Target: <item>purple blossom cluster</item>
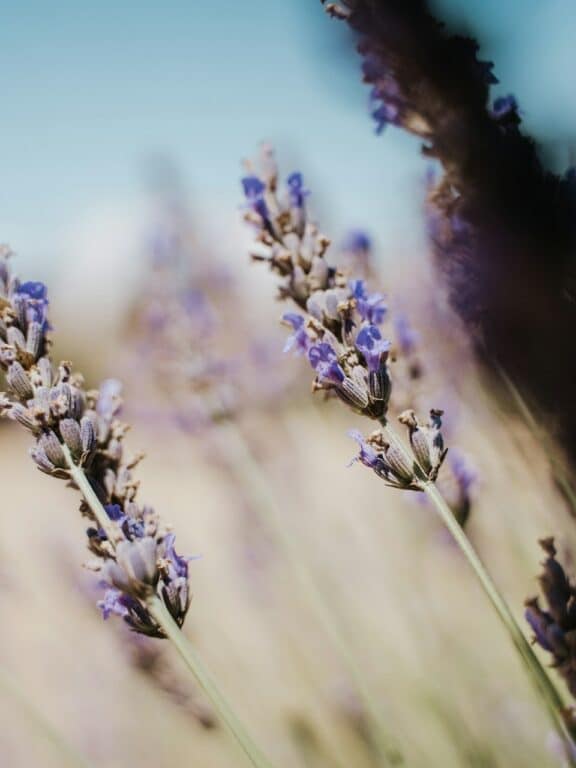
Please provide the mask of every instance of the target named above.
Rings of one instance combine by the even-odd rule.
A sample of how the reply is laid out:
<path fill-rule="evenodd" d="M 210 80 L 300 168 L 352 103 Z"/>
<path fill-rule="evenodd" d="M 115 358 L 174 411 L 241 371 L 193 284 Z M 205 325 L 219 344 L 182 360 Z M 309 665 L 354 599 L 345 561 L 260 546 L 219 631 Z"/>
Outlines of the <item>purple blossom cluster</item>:
<path fill-rule="evenodd" d="M 279 276 L 279 298 L 293 301 L 301 311 L 284 313 L 283 321 L 292 329 L 284 349 L 306 357 L 315 373 L 313 389 L 332 393 L 357 412 L 386 425 L 392 383 L 389 370 L 391 343 L 383 334 L 381 327 L 388 313 L 383 294 L 369 291 L 364 280 L 353 279 L 342 270 L 327 263 L 325 256 L 330 242 L 309 217 L 304 193 L 296 199 L 291 192 L 291 180 L 297 175 L 299 188 L 303 189 L 302 174 L 291 174 L 284 189 L 279 183 L 278 173 L 271 149 L 264 148 L 260 172 L 251 171 L 242 180 L 247 210 L 245 218 L 256 230 L 256 247 L 252 255 L 254 260 L 267 262 L 271 270 Z M 445 456 L 440 433 L 440 411 L 432 411 L 430 425 L 421 426 L 412 412 L 403 414 L 401 420 L 408 428 L 413 455 L 411 460 L 387 441 L 382 431 L 378 431 L 365 442 L 357 432 L 352 435 L 360 444 L 360 461 L 393 486 L 420 490 L 421 480 L 434 480 Z"/>
<path fill-rule="evenodd" d="M 345 20 L 359 36 L 358 49 L 362 57 L 362 72 L 364 81 L 371 86 L 370 99 L 372 117 L 375 121 L 377 133 L 381 133 L 387 125 L 396 125 L 427 140 L 434 137 L 439 122 L 449 123 L 448 116 L 441 111 L 451 107 L 458 98 L 485 99 L 490 86 L 499 83 L 493 72 L 493 63 L 478 59 L 478 44 L 471 38 L 448 34 L 442 25 L 429 12 L 426 3 L 407 1 L 403 3 L 383 2 L 376 5 L 366 0 L 343 0 L 343 5 L 329 3 L 326 7 L 331 15 Z M 503 97 L 500 104 L 510 110 L 517 109 L 513 97 Z M 465 80 L 470 93 L 462 95 L 460 80 Z M 450 104 L 443 103 L 442 86 L 447 93 Z"/>
<path fill-rule="evenodd" d="M 115 380 L 104 381 L 99 391 L 85 389 L 83 377 L 65 362 L 54 368 L 50 355 L 47 288 L 40 282 L 20 283 L 10 270 L 9 251 L 5 250 L 0 257 L 0 365 L 5 372 L 6 391 L 0 395 L 0 414 L 18 423 L 31 433 L 35 441 L 31 456 L 41 472 L 64 479 L 84 493 L 80 511 L 90 522 L 87 532 L 89 549 L 96 558 L 93 568 L 99 572 L 106 593 L 100 604 L 104 618 L 113 613 L 121 616 L 134 631 L 161 638 L 163 633 L 147 609 L 147 600 L 153 596 L 159 597 L 179 626 L 183 624 L 189 604 L 188 568 L 187 559 L 177 555 L 174 546 L 174 535 L 161 525 L 159 518 L 152 508 L 139 505 L 136 500 L 138 484 L 131 472 L 143 456 L 127 454 L 123 443 L 128 426 L 119 420 L 121 385 Z M 91 503 L 78 478 L 83 477 L 95 502 Z"/>
<path fill-rule="evenodd" d="M 357 411 L 376 419 L 385 418 L 390 392 L 388 358 L 391 344 L 383 335 L 380 327 L 387 313 L 384 297 L 379 293 L 370 293 L 363 280 L 352 280 L 343 272 L 328 265 L 324 257 L 329 242 L 307 216 L 305 203 L 307 195 L 301 173 L 295 173 L 288 177 L 284 197 L 277 194 L 277 171 L 271 155 L 267 152 L 264 175 L 249 174 L 242 181 L 248 211 L 245 218 L 256 228 L 258 245 L 264 247 L 265 253 L 254 254 L 254 259 L 267 261 L 272 269 L 281 277 L 280 296 L 294 300 L 302 312 L 287 312 L 282 319 L 293 330 L 284 347 L 306 357 L 315 373 L 314 389 L 332 392 Z M 298 180 L 299 195 L 294 194 L 294 178 Z"/>

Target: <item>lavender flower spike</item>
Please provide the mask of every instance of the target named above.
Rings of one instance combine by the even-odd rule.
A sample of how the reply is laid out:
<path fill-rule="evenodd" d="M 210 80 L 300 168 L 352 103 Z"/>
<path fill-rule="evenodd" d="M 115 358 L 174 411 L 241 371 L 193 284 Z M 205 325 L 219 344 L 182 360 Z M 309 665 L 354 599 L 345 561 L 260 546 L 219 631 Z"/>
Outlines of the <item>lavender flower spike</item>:
<path fill-rule="evenodd" d="M 174 535 L 163 525 L 155 511 L 136 502 L 138 484 L 131 473 L 142 456 L 128 456 L 123 447 L 127 426 L 118 419 L 121 404 L 119 385 L 115 380 L 105 383 L 100 392 L 86 390 L 82 376 L 73 372 L 70 363 L 62 363 L 55 369 L 49 355 L 46 287 L 40 283 L 19 284 L 12 274 L 8 260 L 9 252 L 4 252 L 0 260 L 0 366 L 6 373 L 7 392 L 0 394 L 0 414 L 18 422 L 31 433 L 36 443 L 30 454 L 40 470 L 54 477 L 65 479 L 82 494 L 80 512 L 93 523 L 87 530 L 88 546 L 95 558 L 93 569 L 99 572 L 106 591 L 100 605 L 104 619 L 113 614 L 121 616 L 133 631 L 151 637 L 170 639 L 210 699 L 216 710 L 254 768 L 270 768 L 270 763 L 255 744 L 225 700 L 199 658 L 180 631 L 186 617 L 190 602 L 187 559 L 177 555 L 174 546 Z"/>
<path fill-rule="evenodd" d="M 324 257 L 329 242 L 311 220 L 305 207 L 294 205 L 294 198 L 289 193 L 290 205 L 283 203 L 284 196 L 278 195 L 278 178 L 275 170 L 270 170 L 270 155 L 263 157 L 268 169 L 259 176 L 252 175 L 250 185 L 270 201 L 269 210 L 276 213 L 269 221 L 256 220 L 248 213 L 247 220 L 258 227 L 257 241 L 266 253 L 257 256 L 258 261 L 267 261 L 271 269 L 281 276 L 280 297 L 292 299 L 307 316 L 288 313 L 282 318 L 294 330 L 285 347 L 306 353 L 316 375 L 314 389 L 328 391 L 340 398 L 355 410 L 373 418 L 384 418 L 391 390 L 387 364 L 389 344 L 373 326 L 382 322 L 386 312 L 383 296 L 377 293 L 369 293 L 363 280 L 349 280 L 345 273 L 328 265 Z M 294 189 L 302 189 L 301 176 L 293 173 L 287 183 Z M 374 329 L 363 332 L 364 325 Z M 353 331 L 361 328 L 359 335 Z"/>
<path fill-rule="evenodd" d="M 173 540 L 155 512 L 149 507 L 139 505 L 136 499 L 137 484 L 131 474 L 140 457 L 127 456 L 123 440 L 128 427 L 118 419 L 121 403 L 119 381 L 107 380 L 98 391 L 87 391 L 81 374 L 74 373 L 69 363 L 62 363 L 55 369 L 50 358 L 47 315 L 48 300 L 46 287 L 40 282 L 19 283 L 12 275 L 6 253 L 0 271 L 0 365 L 6 373 L 7 390 L 2 396 L 0 414 L 18 422 L 31 433 L 36 443 L 30 452 L 38 468 L 46 474 L 69 481 L 84 493 L 80 510 L 92 523 L 87 530 L 88 547 L 96 559 L 93 569 L 99 571 L 107 591 L 100 605 L 105 618 L 113 613 L 121 616 L 133 630 L 154 637 L 165 637 L 165 633 L 147 609 L 149 599 L 156 596 L 161 600 L 178 626 L 183 624 L 189 605 L 189 590 L 186 567 L 180 567 L 176 574 L 168 562 L 175 557 Z"/>

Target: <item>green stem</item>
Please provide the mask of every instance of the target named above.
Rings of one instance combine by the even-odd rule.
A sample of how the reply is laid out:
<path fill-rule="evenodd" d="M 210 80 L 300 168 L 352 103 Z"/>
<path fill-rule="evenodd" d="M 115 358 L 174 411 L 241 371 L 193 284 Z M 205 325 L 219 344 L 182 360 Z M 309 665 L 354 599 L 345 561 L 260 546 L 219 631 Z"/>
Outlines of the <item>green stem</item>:
<path fill-rule="evenodd" d="M 172 642 L 210 701 L 220 718 L 240 747 L 251 764 L 256 768 L 271 768 L 271 764 L 254 743 L 233 710 L 219 690 L 211 675 L 198 655 L 195 650 L 182 633 L 162 601 L 155 595 L 147 601 L 147 606 L 150 613 Z"/>
<path fill-rule="evenodd" d="M 115 542 L 117 539 L 117 531 L 114 526 L 88 479 L 83 469 L 75 463 L 67 446 L 63 442 L 61 446 L 67 461 L 71 477 L 94 515 L 98 525 L 106 532 L 109 542 Z"/>
<path fill-rule="evenodd" d="M 286 563 L 292 571 L 296 582 L 300 585 L 302 595 L 336 649 L 346 669 L 369 718 L 375 746 L 382 766 L 403 764 L 403 758 L 383 723 L 381 710 L 364 681 L 363 676 L 324 598 L 323 594 L 301 556 L 301 548 L 292 535 L 277 502 L 276 495 L 239 430 L 234 424 L 229 422 L 220 426 L 222 438 L 221 449 L 240 482 L 247 492 L 254 510 L 274 536 Z"/>
<path fill-rule="evenodd" d="M 520 656 L 535 687 L 544 700 L 551 722 L 562 740 L 565 748 L 565 756 L 570 766 L 576 766 L 576 747 L 564 716 L 565 706 L 559 693 L 525 637 L 508 606 L 464 531 L 454 516 L 451 509 L 434 483 L 426 479 L 423 470 L 417 466 L 420 487 L 430 500 L 439 517 L 450 533 L 474 572 Z M 402 442 L 388 425 L 384 425 L 384 430 L 397 447 L 414 464 L 414 459 L 408 452 Z"/>
<path fill-rule="evenodd" d="M 214 707 L 215 711 L 255 768 L 271 768 L 271 764 L 258 749 L 226 700 L 217 688 L 216 684 L 200 659 L 175 622 L 163 603 L 156 595 L 147 600 L 147 609 L 174 645 L 204 691 Z M 75 464 L 67 447 L 62 445 L 69 466 L 71 477 L 102 528 L 106 531 L 110 541 L 115 541 L 115 532 L 103 506 L 94 491 L 83 469 Z"/>
<path fill-rule="evenodd" d="M 46 737 L 60 754 L 64 764 L 76 768 L 89 768 L 89 764 L 64 737 L 62 733 L 53 725 L 35 705 L 6 674 L 4 670 L 0 669 L 0 689 L 8 695 L 12 701 L 16 701 L 24 712 L 30 721 L 34 723 L 38 731 Z"/>

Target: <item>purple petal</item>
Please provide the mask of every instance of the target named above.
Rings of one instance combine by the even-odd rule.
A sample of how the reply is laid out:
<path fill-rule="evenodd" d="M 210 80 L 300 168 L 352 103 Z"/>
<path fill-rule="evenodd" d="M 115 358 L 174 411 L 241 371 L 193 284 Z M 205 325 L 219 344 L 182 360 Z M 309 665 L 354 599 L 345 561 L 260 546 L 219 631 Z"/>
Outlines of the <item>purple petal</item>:
<path fill-rule="evenodd" d="M 391 346 L 389 340 L 383 339 L 379 329 L 373 325 L 369 325 L 361 328 L 356 338 L 355 345 L 357 349 L 364 357 L 370 371 L 374 372 L 379 370 L 389 351 Z"/>
<path fill-rule="evenodd" d="M 345 378 L 344 372 L 338 363 L 338 359 L 336 353 L 330 344 L 324 342 L 319 344 L 311 346 L 308 350 L 308 357 L 311 364 L 317 374 L 320 381 L 325 383 L 340 384 Z"/>

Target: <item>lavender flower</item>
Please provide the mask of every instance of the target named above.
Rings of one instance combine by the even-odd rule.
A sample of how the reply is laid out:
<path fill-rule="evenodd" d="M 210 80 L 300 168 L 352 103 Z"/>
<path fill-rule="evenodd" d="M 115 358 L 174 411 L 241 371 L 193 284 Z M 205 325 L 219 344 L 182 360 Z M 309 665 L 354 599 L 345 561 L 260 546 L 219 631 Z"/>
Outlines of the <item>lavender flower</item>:
<path fill-rule="evenodd" d="M 304 188 L 303 175 L 299 172 L 294 172 L 287 178 L 287 184 L 291 206 L 295 208 L 303 208 L 305 199 L 310 192 Z"/>
<path fill-rule="evenodd" d="M 347 234 L 342 244 L 342 250 L 360 254 L 365 254 L 371 251 L 372 247 L 372 242 L 370 237 L 364 230 L 350 230 Z"/>
<path fill-rule="evenodd" d="M 307 352 L 310 345 L 310 339 L 306 330 L 305 325 L 306 321 L 304 316 L 294 313 L 285 313 L 282 317 L 283 322 L 292 327 L 293 333 L 288 337 L 284 348 L 284 352 L 293 351 L 298 354 L 303 354 Z"/>
<path fill-rule="evenodd" d="M 355 342 L 355 347 L 363 356 L 368 366 L 368 370 L 372 373 L 377 373 L 380 369 L 388 354 L 391 345 L 389 341 L 383 338 L 379 329 L 374 325 L 364 325 L 357 334 Z"/>
<path fill-rule="evenodd" d="M 498 121 L 501 125 L 509 127 L 513 126 L 517 127 L 521 121 L 519 114 L 519 108 L 516 98 L 511 94 L 499 97 L 494 100 L 491 112 L 494 119 Z"/>
<path fill-rule="evenodd" d="M 391 345 L 379 328 L 386 316 L 387 310 L 382 293 L 369 293 L 364 280 L 348 278 L 341 270 L 326 264 L 325 255 L 329 243 L 303 210 L 296 219 L 293 208 L 283 205 L 278 194 L 278 175 L 271 151 L 267 149 L 264 158 L 265 172 L 259 178 L 252 169 L 252 179 L 260 179 L 259 194 L 265 196 L 275 214 L 266 221 L 247 215 L 247 220 L 256 226 L 258 251 L 252 255 L 257 261 L 265 261 L 280 278 L 280 298 L 293 300 L 306 314 L 286 313 L 283 320 L 293 329 L 285 348 L 306 354 L 316 376 L 312 388 L 336 395 L 354 410 L 385 425 L 391 389 L 388 361 Z M 379 433 L 361 444 L 360 460 L 393 486 L 421 490 L 421 482 L 435 479 L 446 453 L 441 443 L 439 411 L 433 411 L 431 424 L 424 426 L 419 425 L 414 414 L 409 417 L 405 414 L 402 421 L 408 428 L 414 458 L 408 458 Z"/>
<path fill-rule="evenodd" d="M 87 530 L 89 549 L 101 563 L 93 565 L 107 590 L 100 604 L 104 618 L 117 613 L 135 631 L 155 637 L 164 637 L 164 633 L 147 610 L 147 599 L 158 595 L 179 627 L 183 624 L 189 605 L 187 560 L 175 554 L 173 537 L 161 524 L 158 516 L 150 507 L 138 505 L 136 498 L 138 484 L 131 473 L 142 457 L 127 455 L 123 440 L 128 427 L 118 419 L 121 404 L 119 383 L 114 380 L 105 381 L 99 391 L 86 390 L 82 376 L 73 372 L 70 363 L 61 363 L 55 370 L 49 355 L 46 286 L 37 282 L 21 283 L 12 275 L 6 250 L 0 263 L 0 366 L 5 370 L 7 390 L 0 397 L 0 414 L 18 422 L 31 433 L 36 443 L 30 452 L 38 468 L 46 474 L 64 479 L 81 490 L 85 496 L 79 511 L 93 524 Z"/>
<path fill-rule="evenodd" d="M 256 176 L 249 176 L 242 179 L 243 190 L 246 198 L 247 204 L 256 215 L 260 217 L 263 224 L 267 224 L 269 215 L 267 205 L 265 201 L 264 194 L 266 187 Z"/>
<path fill-rule="evenodd" d="M 379 326 L 383 322 L 388 308 L 384 302 L 384 297 L 378 293 L 368 293 L 364 280 L 352 280 L 350 283 L 350 289 L 355 300 L 358 312 L 362 320 Z"/>
<path fill-rule="evenodd" d="M 357 229 L 353 229 L 346 234 L 342 242 L 340 247 L 343 264 L 350 268 L 351 273 L 366 278 L 371 277 L 373 273 L 373 245 L 371 237 L 363 230 Z"/>

